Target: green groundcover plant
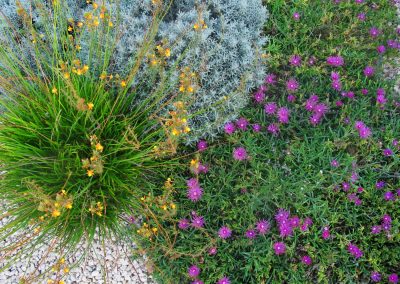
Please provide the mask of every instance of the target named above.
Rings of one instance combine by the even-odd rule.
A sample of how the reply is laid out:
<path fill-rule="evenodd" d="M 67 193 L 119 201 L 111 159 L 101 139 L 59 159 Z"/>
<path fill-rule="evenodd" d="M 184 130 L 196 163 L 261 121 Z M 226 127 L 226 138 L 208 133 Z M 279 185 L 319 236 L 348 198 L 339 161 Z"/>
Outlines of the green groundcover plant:
<path fill-rule="evenodd" d="M 136 215 L 132 216 L 132 224 L 126 228 L 137 240 L 140 248 L 135 254 L 145 253 L 156 278 L 162 283 L 222 283 L 398 283 L 400 263 L 399 205 L 400 199 L 399 95 L 392 92 L 393 83 L 384 79 L 383 63 L 397 55 L 399 46 L 396 9 L 393 1 L 264 1 L 270 13 L 270 21 L 264 29 L 271 39 L 265 51 L 271 73 L 266 76 L 264 84 L 251 95 L 253 103 L 243 111 L 241 118 L 225 124 L 225 136 L 216 142 L 200 141 L 197 146 L 198 153 L 187 161 L 187 170 L 175 174 L 163 190 L 174 197 L 177 210 L 172 212 L 159 203 L 157 197 L 143 198 L 143 202 L 148 208 L 147 214 L 140 218 Z M 150 239 L 146 232 L 156 221 L 163 233 Z"/>

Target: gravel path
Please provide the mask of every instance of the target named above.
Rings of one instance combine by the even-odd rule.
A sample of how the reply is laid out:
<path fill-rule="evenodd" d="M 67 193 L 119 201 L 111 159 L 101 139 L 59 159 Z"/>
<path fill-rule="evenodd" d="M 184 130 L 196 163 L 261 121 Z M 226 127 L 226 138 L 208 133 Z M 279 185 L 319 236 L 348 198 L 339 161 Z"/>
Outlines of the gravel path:
<path fill-rule="evenodd" d="M 95 283 L 128 284 L 145 284 L 154 283 L 149 275 L 146 271 L 144 260 L 138 261 L 132 261 L 129 256 L 133 247 L 123 243 L 116 243 L 115 239 L 106 240 L 104 245 L 97 237 L 86 254 L 86 258 L 78 265 L 74 267 L 71 265 L 82 257 L 82 252 L 86 246 L 83 241 L 76 253 L 65 256 L 65 263 L 61 268 L 72 266 L 64 279 L 66 284 L 73 284 L 77 283 L 84 284 Z M 22 276 L 27 276 L 32 273 L 36 275 L 52 266 L 60 260 L 60 255 L 51 251 L 44 259 L 42 264 L 40 258 L 48 252 L 51 245 L 47 244 L 37 249 L 32 258 L 25 258 L 0 273 L 0 284 L 18 284 Z M 14 243 L 17 238 L 17 234 L 5 240 L 0 240 L 0 247 Z M 0 227 L 6 225 L 11 219 L 8 217 L 0 220 Z M 0 215 L 6 212 L 5 205 L 0 203 Z M 51 277 L 38 281 L 28 283 L 46 283 Z M 4 263 L 0 263 L 0 268 L 4 267 Z M 0 251 L 0 262 L 3 255 Z"/>

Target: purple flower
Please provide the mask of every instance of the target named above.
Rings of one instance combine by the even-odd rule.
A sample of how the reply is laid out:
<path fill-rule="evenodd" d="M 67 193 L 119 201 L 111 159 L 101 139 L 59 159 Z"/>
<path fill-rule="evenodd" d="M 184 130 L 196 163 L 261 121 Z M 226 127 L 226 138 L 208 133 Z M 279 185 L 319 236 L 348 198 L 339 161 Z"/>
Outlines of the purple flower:
<path fill-rule="evenodd" d="M 350 187 L 351 187 L 349 183 L 347 182 L 343 182 L 342 185 L 343 191 L 347 192 L 348 190 L 349 192 Z"/>
<path fill-rule="evenodd" d="M 185 219 L 180 219 L 182 220 L 179 220 L 178 226 L 181 230 L 185 230 L 189 228 L 189 220 Z"/>
<path fill-rule="evenodd" d="M 384 216 L 383 214 L 382 221 L 384 224 L 391 224 L 392 220 L 390 216 L 391 215 L 386 214 Z"/>
<path fill-rule="evenodd" d="M 306 266 L 310 266 L 312 264 L 312 260 L 310 256 L 306 255 L 304 256 L 303 256 L 301 260 L 303 264 L 308 265 Z"/>
<path fill-rule="evenodd" d="M 286 251 L 286 245 L 282 242 L 277 242 L 273 244 L 273 248 L 275 252 L 276 255 L 280 255 L 285 253 Z"/>
<path fill-rule="evenodd" d="M 370 36 L 374 38 L 376 38 L 378 35 L 379 37 L 380 31 L 378 28 L 374 27 L 372 27 L 369 31 Z"/>
<path fill-rule="evenodd" d="M 379 282 L 381 279 L 381 274 L 379 272 L 375 271 L 371 272 L 371 277 L 370 277 L 373 282 Z"/>
<path fill-rule="evenodd" d="M 339 167 L 339 162 L 338 161 L 334 159 L 334 160 L 331 161 L 331 166 L 337 168 L 335 167 Z"/>
<path fill-rule="evenodd" d="M 268 74 L 267 76 L 266 74 L 265 81 L 266 83 L 270 85 L 274 85 L 276 82 L 276 75 L 274 74 Z"/>
<path fill-rule="evenodd" d="M 289 122 L 289 110 L 287 108 L 283 107 L 282 107 L 278 109 L 277 113 L 278 121 L 281 123 L 285 124 Z"/>
<path fill-rule="evenodd" d="M 296 92 L 298 90 L 299 86 L 298 82 L 293 78 L 290 78 L 286 83 L 286 87 L 289 92 Z"/>
<path fill-rule="evenodd" d="M 375 185 L 377 189 L 383 189 L 385 187 L 386 183 L 383 181 L 377 181 Z"/>
<path fill-rule="evenodd" d="M 206 150 L 208 146 L 207 142 L 204 140 L 200 140 L 197 145 L 198 152 L 199 151 L 201 152 Z"/>
<path fill-rule="evenodd" d="M 366 66 L 364 70 L 364 74 L 366 77 L 370 77 L 373 76 L 375 71 L 374 67 L 370 66 Z"/>
<path fill-rule="evenodd" d="M 348 248 L 347 248 L 350 254 L 351 254 L 357 259 L 362 257 L 363 256 L 363 252 L 355 245 L 351 243 L 349 243 Z"/>
<path fill-rule="evenodd" d="M 224 277 L 220 279 L 217 283 L 218 284 L 230 284 L 231 283 L 228 277 Z"/>
<path fill-rule="evenodd" d="M 311 56 L 308 60 L 308 64 L 312 66 L 313 65 L 315 64 L 316 60 L 315 56 Z"/>
<path fill-rule="evenodd" d="M 366 19 L 366 14 L 364 13 L 359 13 L 361 14 L 357 14 L 359 15 L 357 16 L 360 21 L 365 21 Z"/>
<path fill-rule="evenodd" d="M 359 133 L 359 135 L 361 139 L 365 139 L 371 136 L 371 134 L 372 134 L 370 129 L 368 127 L 364 127 L 366 128 L 361 129 Z"/>
<path fill-rule="evenodd" d="M 279 226 L 280 236 L 283 237 L 287 237 L 292 235 L 293 233 L 293 228 L 289 222 L 287 221 L 280 223 Z"/>
<path fill-rule="evenodd" d="M 300 56 L 298 55 L 292 55 L 289 60 L 290 64 L 293 66 L 300 66 L 302 61 Z"/>
<path fill-rule="evenodd" d="M 382 224 L 382 229 L 385 231 L 390 231 L 391 227 L 391 224 L 389 223 L 386 223 Z"/>
<path fill-rule="evenodd" d="M 246 151 L 245 148 L 241 147 L 237 148 L 235 148 L 233 152 L 233 158 L 236 160 L 241 161 L 247 159 L 248 156 Z"/>
<path fill-rule="evenodd" d="M 267 115 L 272 115 L 276 113 L 277 109 L 277 106 L 275 102 L 270 102 L 272 103 L 267 103 L 264 107 L 265 113 L 269 114 Z"/>
<path fill-rule="evenodd" d="M 383 150 L 383 155 L 387 157 L 390 156 L 394 155 L 393 154 L 393 151 L 390 149 L 388 148 Z"/>
<path fill-rule="evenodd" d="M 361 91 L 361 92 L 363 95 L 367 95 L 368 93 L 368 89 L 363 88 Z"/>
<path fill-rule="evenodd" d="M 342 85 L 340 81 L 338 80 L 336 81 L 332 81 L 331 86 L 334 90 L 339 91 L 342 89 Z"/>
<path fill-rule="evenodd" d="M 324 226 L 326 227 L 323 227 L 322 232 L 322 238 L 325 240 L 329 238 L 330 236 L 330 230 L 328 226 Z"/>
<path fill-rule="evenodd" d="M 300 19 L 300 14 L 298 12 L 294 12 L 293 14 L 293 18 L 296 22 L 297 21 Z"/>
<path fill-rule="evenodd" d="M 256 237 L 256 233 L 255 230 L 247 230 L 245 234 L 245 236 L 249 239 L 254 239 Z"/>
<path fill-rule="evenodd" d="M 384 45 L 380 45 L 377 47 L 377 51 L 379 54 L 383 54 L 386 50 L 385 46 Z"/>
<path fill-rule="evenodd" d="M 265 235 L 270 229 L 270 223 L 267 221 L 265 220 L 261 220 L 257 222 L 256 227 L 257 230 L 260 235 Z"/>
<path fill-rule="evenodd" d="M 194 216 L 194 218 L 192 220 L 191 225 L 196 228 L 200 228 L 204 227 L 205 222 L 204 221 L 204 217 L 200 216 Z"/>
<path fill-rule="evenodd" d="M 198 279 L 194 280 L 191 284 L 204 284 L 204 282 Z"/>
<path fill-rule="evenodd" d="M 386 192 L 384 195 L 384 199 L 387 201 L 390 201 L 395 200 L 395 197 L 393 193 L 389 191 L 390 192 Z"/>
<path fill-rule="evenodd" d="M 258 103 L 261 103 L 265 98 L 265 94 L 262 92 L 258 91 L 256 92 L 255 92 L 253 96 L 254 100 Z"/>
<path fill-rule="evenodd" d="M 391 283 L 398 283 L 399 279 L 397 274 L 393 273 L 394 274 L 390 274 L 388 277 L 388 282 Z"/>
<path fill-rule="evenodd" d="M 261 130 L 261 125 L 259 124 L 256 124 L 252 125 L 252 128 L 254 132 L 260 132 Z"/>
<path fill-rule="evenodd" d="M 375 225 L 371 227 L 371 234 L 379 234 L 381 231 L 381 226 L 377 225 Z"/>
<path fill-rule="evenodd" d="M 355 3 L 360 4 L 361 4 L 365 1 L 363 0 L 355 0 Z"/>
<path fill-rule="evenodd" d="M 231 122 L 230 122 L 226 124 L 225 123 L 224 129 L 226 134 L 230 134 L 229 135 L 234 133 L 236 129 L 235 125 Z"/>
<path fill-rule="evenodd" d="M 292 227 L 295 228 L 300 226 L 300 222 L 301 222 L 299 217 L 297 216 L 293 216 L 293 217 L 289 219 L 289 222 Z"/>
<path fill-rule="evenodd" d="M 324 115 L 328 110 L 328 108 L 325 104 L 321 103 L 316 105 L 315 104 L 314 111 L 314 112 L 320 114 L 320 115 Z"/>
<path fill-rule="evenodd" d="M 276 124 L 272 123 L 267 127 L 267 131 L 276 136 L 277 134 L 278 136 L 279 130 L 279 126 Z"/>
<path fill-rule="evenodd" d="M 344 65 L 344 61 L 343 57 L 339 56 L 329 56 L 327 59 L 327 64 L 334 67 L 338 67 Z"/>
<path fill-rule="evenodd" d="M 226 226 L 224 226 L 219 229 L 218 234 L 221 239 L 226 239 L 230 237 L 231 237 L 232 231 Z"/>
<path fill-rule="evenodd" d="M 194 278 L 196 278 L 200 273 L 200 268 L 195 265 L 191 265 L 193 266 L 189 267 L 188 272 L 189 277 Z"/>
<path fill-rule="evenodd" d="M 198 186 L 194 186 L 196 187 L 189 187 L 188 190 L 187 195 L 188 197 L 191 201 L 195 202 L 201 199 L 203 192 L 202 188 Z"/>
<path fill-rule="evenodd" d="M 211 255 L 216 255 L 217 253 L 217 248 L 215 247 L 211 247 L 208 252 L 210 256 Z"/>
<path fill-rule="evenodd" d="M 291 103 L 295 102 L 296 98 L 297 97 L 292 94 L 289 94 L 287 97 L 287 101 Z"/>
<path fill-rule="evenodd" d="M 248 120 L 242 117 L 243 118 L 239 118 L 236 123 L 237 127 L 242 130 L 246 130 L 249 123 L 248 124 Z"/>
<path fill-rule="evenodd" d="M 290 215 L 289 211 L 288 211 L 284 209 L 280 208 L 275 216 L 275 218 L 278 223 L 282 223 L 283 221 L 287 221 Z"/>
<path fill-rule="evenodd" d="M 335 72 L 332 72 L 331 75 L 331 79 L 334 81 L 340 80 L 340 76 L 339 73 Z"/>
<path fill-rule="evenodd" d="M 308 229 L 313 223 L 312 219 L 308 217 L 306 218 L 305 218 L 300 228 L 301 231 L 305 231 L 308 230 Z"/>

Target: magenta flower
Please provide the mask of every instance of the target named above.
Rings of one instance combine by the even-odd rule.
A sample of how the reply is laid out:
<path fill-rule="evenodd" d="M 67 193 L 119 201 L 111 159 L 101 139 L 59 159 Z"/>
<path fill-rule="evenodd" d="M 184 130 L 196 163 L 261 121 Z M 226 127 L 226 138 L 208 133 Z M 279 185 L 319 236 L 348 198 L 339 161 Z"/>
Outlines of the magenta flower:
<path fill-rule="evenodd" d="M 249 123 L 248 120 L 242 117 L 243 118 L 239 118 L 236 123 L 237 127 L 242 130 L 246 130 Z"/>
<path fill-rule="evenodd" d="M 300 66 L 302 61 L 301 57 L 298 55 L 292 55 L 289 60 L 290 64 L 293 66 Z"/>
<path fill-rule="evenodd" d="M 255 230 L 247 230 L 245 234 L 245 236 L 249 239 L 254 239 L 256 237 L 256 233 Z"/>
<path fill-rule="evenodd" d="M 238 147 L 240 148 L 235 148 L 233 152 L 233 158 L 236 160 L 240 161 L 244 160 L 248 158 L 247 151 L 242 147 Z"/>
<path fill-rule="evenodd" d="M 226 226 L 224 226 L 219 229 L 218 234 L 221 239 L 226 239 L 230 237 L 231 237 L 232 233 L 232 231 Z"/>
<path fill-rule="evenodd" d="M 363 256 L 363 252 L 355 245 L 351 243 L 350 242 L 347 248 L 350 254 L 351 254 L 357 259 L 362 257 Z"/>
<path fill-rule="evenodd" d="M 368 93 L 368 89 L 363 88 L 361 91 L 361 92 L 363 95 L 367 95 Z"/>
<path fill-rule="evenodd" d="M 194 216 L 194 218 L 192 220 L 191 225 L 196 228 L 203 228 L 205 223 L 204 221 L 204 217 L 200 216 Z"/>
<path fill-rule="evenodd" d="M 323 227 L 322 232 L 322 238 L 325 240 L 329 238 L 330 238 L 330 230 L 328 226 L 324 226 L 326 227 Z"/>
<path fill-rule="evenodd" d="M 278 109 L 277 114 L 278 120 L 280 123 L 287 124 L 289 121 L 289 109 L 285 108 L 286 107 L 282 107 Z"/>
<path fill-rule="evenodd" d="M 333 81 L 337 81 L 340 80 L 340 74 L 336 72 L 332 72 L 331 74 L 331 78 Z"/>
<path fill-rule="evenodd" d="M 374 270 L 371 274 L 371 277 L 370 277 L 373 282 L 380 282 L 381 278 L 381 274 L 379 272 L 375 271 Z"/>
<path fill-rule="evenodd" d="M 236 130 L 236 129 L 235 125 L 231 122 L 230 122 L 226 124 L 225 125 L 224 127 L 225 133 L 230 135 L 234 133 Z"/>
<path fill-rule="evenodd" d="M 260 235 L 265 235 L 270 229 L 270 223 L 267 221 L 265 220 L 261 220 L 257 222 L 256 227 L 257 230 Z"/>
<path fill-rule="evenodd" d="M 392 275 L 391 273 L 388 277 L 388 282 L 391 283 L 398 283 L 399 279 L 398 275 L 394 273 Z"/>
<path fill-rule="evenodd" d="M 211 247 L 208 251 L 209 255 L 216 255 L 217 253 L 217 248 L 215 247 Z"/>
<path fill-rule="evenodd" d="M 386 192 L 384 195 L 384 199 L 387 201 L 394 201 L 395 199 L 395 197 L 393 193 L 389 191 L 390 192 Z"/>
<path fill-rule="evenodd" d="M 378 37 L 380 33 L 380 30 L 378 28 L 374 27 L 372 27 L 369 31 L 370 36 L 374 38 Z"/>
<path fill-rule="evenodd" d="M 228 277 L 224 277 L 218 281 L 217 284 L 230 284 L 231 283 Z"/>
<path fill-rule="evenodd" d="M 383 214 L 382 221 L 384 224 L 390 224 L 392 221 L 392 217 L 391 219 L 390 215 L 386 214 L 384 216 Z"/>
<path fill-rule="evenodd" d="M 339 56 L 329 56 L 327 59 L 327 64 L 334 67 L 339 67 L 343 65 L 344 65 L 344 61 L 343 57 Z"/>
<path fill-rule="evenodd" d="M 264 106 L 264 110 L 268 115 L 272 115 L 275 114 L 277 110 L 277 106 L 275 102 L 270 102 L 272 103 L 268 103 Z"/>
<path fill-rule="evenodd" d="M 196 187 L 189 187 L 188 189 L 187 196 L 192 202 L 196 202 L 201 199 L 203 192 L 202 188 L 198 186 L 194 186 Z"/>
<path fill-rule="evenodd" d="M 188 272 L 189 277 L 194 278 L 196 278 L 200 273 L 200 268 L 195 265 L 191 265 L 193 266 L 189 267 Z"/>
<path fill-rule="evenodd" d="M 201 152 L 204 151 L 208 148 L 208 145 L 206 141 L 204 140 L 200 140 L 197 145 L 198 152 L 199 151 Z"/>
<path fill-rule="evenodd" d="M 265 78 L 265 82 L 270 85 L 272 85 L 276 84 L 276 75 L 274 74 L 268 74 Z"/>
<path fill-rule="evenodd" d="M 273 123 L 271 124 L 267 127 L 267 131 L 276 136 L 277 136 L 280 130 L 278 125 Z"/>
<path fill-rule="evenodd" d="M 342 89 L 342 83 L 338 80 L 336 81 L 332 81 L 331 86 L 334 90 L 339 91 Z"/>
<path fill-rule="evenodd" d="M 380 55 L 381 54 L 385 53 L 386 49 L 384 45 L 380 45 L 377 47 L 377 51 Z"/>
<path fill-rule="evenodd" d="M 375 69 L 371 66 L 366 66 L 364 70 L 364 74 L 366 77 L 370 77 L 374 75 Z"/>
<path fill-rule="evenodd" d="M 293 228 L 289 222 L 290 221 L 286 221 L 279 224 L 279 226 L 280 236 L 284 238 L 285 237 L 292 236 L 293 232 Z"/>
<path fill-rule="evenodd" d="M 305 218 L 301 226 L 300 225 L 300 230 L 303 231 L 309 230 L 308 229 L 313 223 L 312 219 L 308 217 L 306 218 Z"/>
<path fill-rule="evenodd" d="M 296 92 L 298 90 L 299 86 L 298 82 L 295 79 L 291 78 L 286 82 L 286 87 L 289 92 Z"/>
<path fill-rule="evenodd" d="M 296 22 L 297 21 L 300 19 L 300 14 L 298 12 L 294 12 L 293 14 L 293 18 Z"/>
<path fill-rule="evenodd" d="M 258 91 L 256 92 L 255 92 L 253 96 L 254 100 L 258 103 L 261 103 L 265 98 L 265 94 L 262 92 Z"/>
<path fill-rule="evenodd" d="M 375 225 L 371 227 L 371 234 L 379 234 L 381 231 L 381 226 L 377 225 Z"/>
<path fill-rule="evenodd" d="M 204 284 L 204 282 L 198 279 L 194 280 L 191 284 Z"/>
<path fill-rule="evenodd" d="M 294 228 L 299 227 L 301 222 L 299 217 L 298 216 L 294 216 L 290 218 L 289 221 L 290 226 L 292 226 Z"/>
<path fill-rule="evenodd" d="M 276 255 L 280 255 L 285 253 L 286 251 L 286 245 L 282 242 L 277 242 L 273 244 L 273 248 L 275 252 Z"/>
<path fill-rule="evenodd" d="M 366 14 L 365 13 L 362 13 L 358 14 L 357 18 L 361 21 L 365 21 L 366 19 Z"/>
<path fill-rule="evenodd" d="M 255 124 L 251 126 L 253 127 L 252 128 L 255 133 L 256 131 L 256 133 L 261 131 L 261 125 L 259 124 Z"/>
<path fill-rule="evenodd" d="M 188 229 L 189 227 L 189 220 L 185 219 L 180 219 L 178 225 L 179 229 L 184 230 Z"/>
<path fill-rule="evenodd" d="M 383 181 L 377 181 L 375 185 L 377 189 L 383 189 L 385 187 L 386 183 Z"/>
<path fill-rule="evenodd" d="M 275 218 L 278 223 L 282 223 L 283 221 L 287 221 L 290 215 L 289 211 L 286 210 L 282 208 L 280 208 L 275 216 Z"/>
<path fill-rule="evenodd" d="M 287 97 L 287 101 L 291 103 L 295 102 L 296 98 L 296 96 L 292 94 L 289 94 Z"/>
<path fill-rule="evenodd" d="M 334 160 L 331 161 L 331 166 L 337 168 L 335 167 L 339 167 L 339 162 L 338 161 L 334 159 Z"/>
<path fill-rule="evenodd" d="M 303 264 L 308 265 L 306 266 L 310 266 L 312 264 L 312 260 L 310 256 L 306 255 L 304 256 L 303 256 L 301 260 Z"/>

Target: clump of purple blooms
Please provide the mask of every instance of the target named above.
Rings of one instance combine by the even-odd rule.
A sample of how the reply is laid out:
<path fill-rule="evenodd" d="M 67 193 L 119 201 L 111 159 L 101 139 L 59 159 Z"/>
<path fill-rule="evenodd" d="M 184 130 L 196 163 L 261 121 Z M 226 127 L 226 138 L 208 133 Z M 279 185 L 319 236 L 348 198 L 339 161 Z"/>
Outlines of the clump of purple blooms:
<path fill-rule="evenodd" d="M 310 118 L 310 123 L 315 126 L 315 125 L 319 124 L 322 118 L 328 110 L 328 107 L 323 103 L 319 103 L 319 97 L 316 95 L 311 95 L 309 99 L 306 101 L 305 108 L 307 111 L 312 112 L 312 116 Z"/>
<path fill-rule="evenodd" d="M 199 201 L 201 198 L 203 194 L 203 190 L 200 186 L 198 180 L 194 178 L 191 179 L 187 181 L 187 183 L 188 188 L 187 195 L 190 200 L 194 202 Z"/>
<path fill-rule="evenodd" d="M 344 65 L 344 61 L 343 57 L 339 56 L 329 56 L 326 61 L 328 65 L 335 67 L 339 67 Z"/>
<path fill-rule="evenodd" d="M 361 139 L 366 139 L 370 137 L 372 133 L 370 129 L 363 123 L 365 122 L 360 121 L 356 121 L 355 124 L 355 128 L 358 132 Z"/>
<path fill-rule="evenodd" d="M 355 245 L 351 243 L 350 242 L 347 248 L 349 253 L 353 255 L 356 259 L 361 258 L 363 256 L 363 252 Z"/>

